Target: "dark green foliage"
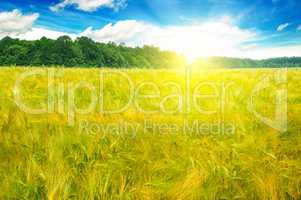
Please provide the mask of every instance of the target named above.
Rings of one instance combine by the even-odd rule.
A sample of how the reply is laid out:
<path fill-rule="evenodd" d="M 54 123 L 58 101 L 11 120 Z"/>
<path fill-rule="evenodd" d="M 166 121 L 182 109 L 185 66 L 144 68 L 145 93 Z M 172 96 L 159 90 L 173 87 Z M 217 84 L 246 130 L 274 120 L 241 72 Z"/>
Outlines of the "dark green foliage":
<path fill-rule="evenodd" d="M 179 67 L 185 65 L 185 59 L 181 56 L 173 52 L 162 51 L 158 48 L 148 46 L 133 48 L 124 46 L 123 44 L 119 45 L 112 43 L 98 43 L 86 37 L 77 38 L 74 42 L 69 36 L 63 36 L 55 40 L 48 39 L 44 37 L 39 40 L 33 41 L 27 41 L 6 37 L 0 40 L 0 66 L 7 66 L 11 65 L 22 66 L 64 66 L 71 67 L 75 66 L 82 67 L 93 67 L 136 68 L 162 68 Z"/>

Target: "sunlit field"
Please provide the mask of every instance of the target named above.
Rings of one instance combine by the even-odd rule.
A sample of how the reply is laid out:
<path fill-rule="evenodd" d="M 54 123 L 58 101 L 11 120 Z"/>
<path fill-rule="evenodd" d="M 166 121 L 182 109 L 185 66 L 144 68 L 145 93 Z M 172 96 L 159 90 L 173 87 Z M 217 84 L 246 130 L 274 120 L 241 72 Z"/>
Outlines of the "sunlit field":
<path fill-rule="evenodd" d="M 297 69 L 258 69 L 208 70 L 187 69 L 167 70 L 136 69 L 126 70 L 71 68 L 67 69 L 25 68 L 0 68 L 0 199 L 177 199 L 270 199 L 301 199 L 301 71 Z M 29 73 L 34 72 L 36 77 Z"/>

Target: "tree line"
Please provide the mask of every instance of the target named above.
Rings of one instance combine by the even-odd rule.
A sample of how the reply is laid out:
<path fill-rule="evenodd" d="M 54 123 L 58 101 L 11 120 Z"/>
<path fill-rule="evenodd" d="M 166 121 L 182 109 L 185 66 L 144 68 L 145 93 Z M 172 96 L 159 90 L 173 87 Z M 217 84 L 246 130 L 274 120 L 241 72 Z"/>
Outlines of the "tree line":
<path fill-rule="evenodd" d="M 301 57 L 288 57 L 272 58 L 266 59 L 256 60 L 245 58 L 240 58 L 218 57 L 210 57 L 212 58 L 203 59 L 199 59 L 193 64 L 196 66 L 202 68 L 200 67 L 211 68 L 280 68 L 289 67 L 287 68 L 296 67 L 301 67 Z"/>
<path fill-rule="evenodd" d="M 183 67 L 187 66 L 184 56 L 171 51 L 163 51 L 156 47 L 152 46 L 135 47 L 135 48 L 125 46 L 124 44 L 117 44 L 112 42 L 108 43 L 98 43 L 86 37 L 80 37 L 73 41 L 69 36 L 62 36 L 55 40 L 49 39 L 44 37 L 39 40 L 33 41 L 20 40 L 7 37 L 0 40 L 0 66 L 55 66 L 78 67 L 101 67 L 124 68 L 170 68 Z M 213 57 L 206 59 L 199 59 L 192 65 L 202 68 L 243 68 L 266 67 L 301 67 L 301 57 L 288 57 L 257 60 L 236 58 L 220 57 Z"/>
<path fill-rule="evenodd" d="M 69 36 L 62 36 L 55 40 L 49 39 L 44 37 L 39 40 L 33 41 L 27 41 L 6 37 L 0 40 L 0 66 L 9 66 L 13 65 L 20 66 L 55 66 L 78 67 L 110 67 L 117 68 L 121 67 L 126 68 L 156 68 L 177 67 L 185 65 L 185 61 L 184 57 L 173 52 L 169 51 L 162 51 L 158 48 L 151 46 L 138 47 L 134 48 L 128 47 L 122 44 L 108 43 L 98 43 L 86 37 L 80 37 L 73 41 Z"/>

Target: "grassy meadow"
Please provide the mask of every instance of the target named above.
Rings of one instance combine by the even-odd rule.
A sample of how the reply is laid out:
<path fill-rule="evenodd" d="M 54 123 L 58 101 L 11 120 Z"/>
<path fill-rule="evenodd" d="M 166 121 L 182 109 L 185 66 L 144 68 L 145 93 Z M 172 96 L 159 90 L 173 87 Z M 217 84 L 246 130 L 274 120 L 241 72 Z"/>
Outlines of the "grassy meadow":
<path fill-rule="evenodd" d="M 95 69 L 84 69 L 76 68 L 62 69 L 3 67 L 0 71 L 0 199 L 186 199 L 258 199 L 262 200 L 301 199 L 301 71 L 297 69 L 282 70 L 270 69 L 196 70 L 188 71 L 184 69 L 170 70 L 134 69 L 129 70 Z M 276 122 L 275 127 L 265 123 L 252 112 L 256 110 L 262 116 L 273 119 L 276 108 L 275 97 L 279 88 L 287 90 L 287 128 L 279 130 Z M 26 112 L 16 102 L 16 95 L 21 103 L 34 110 L 48 108 L 39 114 Z M 264 86 L 253 98 L 253 109 L 249 105 L 254 89 L 261 81 Z M 37 76 L 20 77 L 31 71 L 40 72 Z M 84 83 L 81 88 L 74 89 L 78 83 Z M 126 109 L 119 109 L 128 103 Z M 264 82 L 268 76 L 270 83 Z M 119 110 L 115 114 L 108 111 Z M 53 75 L 50 82 L 49 74 Z"/>

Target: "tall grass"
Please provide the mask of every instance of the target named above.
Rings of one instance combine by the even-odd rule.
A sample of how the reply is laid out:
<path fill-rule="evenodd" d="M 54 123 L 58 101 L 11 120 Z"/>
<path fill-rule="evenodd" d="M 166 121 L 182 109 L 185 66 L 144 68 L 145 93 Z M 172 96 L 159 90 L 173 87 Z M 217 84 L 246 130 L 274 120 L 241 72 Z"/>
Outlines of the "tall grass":
<path fill-rule="evenodd" d="M 52 114 L 34 115 L 25 113 L 15 104 L 13 96 L 13 87 L 20 74 L 33 69 L 23 68 L 1 68 L 0 75 L 0 199 L 209 199 L 301 199 L 301 101 L 300 82 L 301 72 L 297 70 L 288 70 L 288 131 L 280 132 L 264 124 L 247 110 L 247 103 L 252 89 L 262 78 L 274 74 L 274 70 L 236 70 L 192 71 L 191 88 L 201 81 L 218 84 L 231 82 L 233 86 L 226 95 L 227 105 L 222 113 L 202 115 L 193 110 L 188 114 L 184 111 L 171 114 L 154 113 L 148 114 L 138 112 L 133 105 L 121 113 L 108 116 L 97 111 L 100 107 L 99 102 L 94 112 L 86 115 L 76 114 L 74 126 L 69 126 L 66 105 L 63 114 L 59 114 L 57 106 Z M 143 124 L 145 119 L 149 120 L 154 124 L 180 124 L 184 121 L 198 120 L 210 124 L 221 121 L 226 124 L 235 124 L 235 131 L 231 134 L 219 134 L 186 132 L 167 130 L 157 132 L 153 129 L 145 132 L 141 128 L 137 134 L 132 130 L 125 132 L 105 132 L 103 128 L 84 132 L 80 127 L 83 120 L 91 125 L 102 125 L 126 121 L 132 123 Z M 121 70 L 129 76 L 135 85 L 145 81 L 151 81 L 159 85 L 163 96 L 174 92 L 174 88 L 162 86 L 169 81 L 177 82 L 185 92 L 185 75 L 183 71 L 147 70 Z M 24 103 L 34 107 L 41 107 L 41 102 L 46 100 L 47 82 L 46 77 L 31 77 L 23 82 L 22 88 Z M 99 69 L 56 69 L 56 74 L 63 73 L 56 79 L 54 84 L 64 83 L 65 90 L 70 82 L 75 83 L 85 80 L 99 88 Z M 106 108 L 116 108 L 128 99 L 128 86 L 113 75 L 105 81 L 104 88 L 106 99 Z M 273 91 L 264 91 L 257 99 L 257 108 L 268 116 L 273 116 Z M 89 90 L 81 89 L 76 94 L 76 104 L 84 108 L 90 100 Z M 156 108 L 158 102 L 163 99 L 150 99 L 142 99 L 139 103 L 145 109 Z M 213 110 L 217 104 L 213 101 L 198 102 L 207 110 Z M 173 109 L 177 105 L 174 98 L 166 103 L 166 108 Z M 142 93 L 149 94 L 153 92 L 151 88 L 146 87 Z M 210 94 L 212 90 L 204 88 L 204 93 Z M 66 104 L 68 96 L 65 92 L 64 99 Z"/>

